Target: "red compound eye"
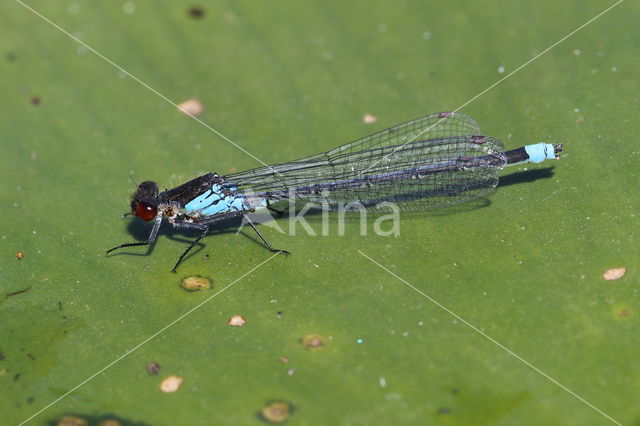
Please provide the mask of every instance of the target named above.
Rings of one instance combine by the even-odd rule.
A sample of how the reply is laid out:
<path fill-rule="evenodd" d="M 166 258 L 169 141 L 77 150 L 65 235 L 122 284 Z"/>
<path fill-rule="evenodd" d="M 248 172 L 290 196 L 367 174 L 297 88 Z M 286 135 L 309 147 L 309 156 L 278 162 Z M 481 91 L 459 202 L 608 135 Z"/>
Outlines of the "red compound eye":
<path fill-rule="evenodd" d="M 145 202 L 138 202 L 136 205 L 136 210 L 135 215 L 146 221 L 151 220 L 156 217 L 157 211 L 157 207 L 152 204 Z"/>

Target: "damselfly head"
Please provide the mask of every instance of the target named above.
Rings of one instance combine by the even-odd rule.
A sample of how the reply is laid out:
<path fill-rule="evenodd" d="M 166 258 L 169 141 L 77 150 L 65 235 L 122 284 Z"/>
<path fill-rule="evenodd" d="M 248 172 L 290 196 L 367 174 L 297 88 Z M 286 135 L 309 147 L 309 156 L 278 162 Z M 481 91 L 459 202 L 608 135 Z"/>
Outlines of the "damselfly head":
<path fill-rule="evenodd" d="M 158 194 L 158 187 L 156 183 L 151 181 L 145 181 L 140 184 L 132 197 L 131 204 L 131 215 L 137 216 L 146 221 L 154 219 L 157 214 L 157 206 L 158 202 L 157 198 Z"/>

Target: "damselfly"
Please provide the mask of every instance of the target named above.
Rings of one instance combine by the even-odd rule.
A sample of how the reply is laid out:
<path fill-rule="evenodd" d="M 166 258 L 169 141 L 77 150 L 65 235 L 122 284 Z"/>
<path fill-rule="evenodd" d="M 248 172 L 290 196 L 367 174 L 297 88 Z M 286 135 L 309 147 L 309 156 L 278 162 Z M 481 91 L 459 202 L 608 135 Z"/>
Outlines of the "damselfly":
<path fill-rule="evenodd" d="M 505 152 L 501 141 L 495 138 L 481 135 L 480 128 L 474 120 L 464 114 L 444 112 L 430 115 L 399 124 L 323 153 L 294 161 L 221 176 L 215 173 L 208 173 L 174 188 L 159 192 L 157 183 L 150 181 L 141 182 L 131 200 L 131 215 L 154 223 L 147 241 L 122 244 L 107 251 L 108 253 L 121 248 L 154 244 L 164 216 L 176 228 L 195 230 L 200 233 L 181 255 L 172 270 L 174 272 L 185 256 L 210 230 L 214 223 L 243 216 L 271 251 L 289 253 L 271 246 L 247 216 L 247 212 L 255 212 L 265 209 L 277 209 L 278 204 L 302 201 L 333 209 L 349 204 L 358 204 L 368 209 L 394 202 L 401 211 L 423 210 L 454 205 L 483 195 L 498 185 L 498 173 L 507 165 L 528 162 L 538 163 L 548 159 L 558 159 L 563 146 L 544 143 L 530 145 Z"/>

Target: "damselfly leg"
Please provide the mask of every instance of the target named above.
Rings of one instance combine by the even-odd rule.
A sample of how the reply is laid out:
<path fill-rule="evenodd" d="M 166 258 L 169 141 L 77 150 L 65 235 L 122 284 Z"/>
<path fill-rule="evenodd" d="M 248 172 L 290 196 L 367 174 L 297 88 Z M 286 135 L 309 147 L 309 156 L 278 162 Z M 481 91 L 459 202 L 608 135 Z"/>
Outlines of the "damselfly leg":
<path fill-rule="evenodd" d="M 257 234 L 260 238 L 267 246 L 270 250 L 272 252 L 278 252 L 287 255 L 292 254 L 288 251 L 279 249 L 274 249 L 270 244 L 258 230 L 256 227 L 246 214 L 243 214 L 244 218 L 249 224 Z"/>
<path fill-rule="evenodd" d="M 143 242 L 127 243 L 119 245 L 106 251 L 106 255 L 113 251 L 117 249 L 128 247 L 144 246 L 151 245 L 155 242 L 160 226 L 162 222 L 162 217 L 160 216 L 155 219 L 155 221 L 152 230 L 149 236 L 147 241 Z"/>

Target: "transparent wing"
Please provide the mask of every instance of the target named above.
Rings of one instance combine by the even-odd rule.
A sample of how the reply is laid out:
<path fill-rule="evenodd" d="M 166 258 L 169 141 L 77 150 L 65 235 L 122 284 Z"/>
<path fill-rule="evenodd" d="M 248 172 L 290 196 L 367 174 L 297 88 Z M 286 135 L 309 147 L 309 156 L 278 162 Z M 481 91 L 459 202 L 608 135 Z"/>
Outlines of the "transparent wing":
<path fill-rule="evenodd" d="M 395 203 L 403 211 L 422 210 L 451 205 L 483 195 L 497 185 L 499 173 L 506 164 L 502 143 L 494 138 L 477 136 L 479 129 L 473 120 L 460 114 L 447 117 L 438 124 L 439 114 L 429 116 L 407 122 L 334 149 L 329 152 L 286 163 L 251 170 L 226 176 L 229 186 L 236 187 L 246 198 L 265 199 L 273 203 L 294 199 L 334 208 L 351 203 L 370 208 L 384 202 Z M 443 122 L 449 124 L 438 128 Z M 457 132 L 471 132 L 461 135 Z"/>
<path fill-rule="evenodd" d="M 466 135 L 481 135 L 480 126 L 470 117 L 462 113 L 442 112 L 432 114 L 395 125 L 391 127 L 333 149 L 324 155 L 331 156 L 347 152 L 357 152 L 377 147 L 401 145 L 416 140 L 424 141 L 441 138 Z"/>

